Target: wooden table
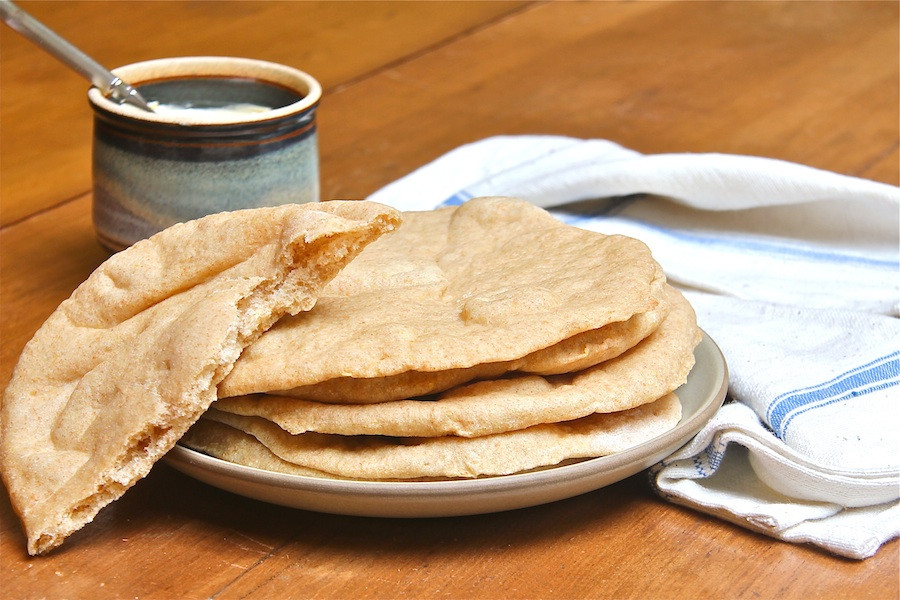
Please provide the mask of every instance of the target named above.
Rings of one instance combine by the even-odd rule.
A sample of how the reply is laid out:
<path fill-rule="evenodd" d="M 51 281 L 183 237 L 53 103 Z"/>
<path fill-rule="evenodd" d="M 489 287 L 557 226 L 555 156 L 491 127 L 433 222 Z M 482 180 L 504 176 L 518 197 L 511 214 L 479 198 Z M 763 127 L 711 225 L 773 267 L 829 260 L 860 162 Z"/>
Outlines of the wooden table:
<path fill-rule="evenodd" d="M 547 133 L 611 139 L 642 152 L 714 151 L 775 157 L 898 185 L 898 2 L 491 2 L 487 3 L 283 2 L 21 2 L 25 8 L 108 66 L 166 55 L 231 54 L 281 61 L 314 73 L 326 89 L 319 114 L 323 198 L 359 198 L 458 145 L 494 134 Z M 650 491 L 645 474 L 567 501 L 500 514 L 447 519 L 383 520 L 326 515 L 271 506 L 210 488 L 158 463 L 153 472 L 49 557 L 28 559 L 23 535 L 4 493 L 0 504 L 0 595 L 7 598 L 195 598 L 371 597 L 898 598 L 898 542 L 887 543 L 874 558 L 861 562 L 842 560 L 811 548 L 782 543 L 661 500 Z M 0 34 L 2 128 L 0 142 L 2 278 L 2 381 L 5 387 L 20 350 L 42 322 L 107 255 L 96 243 L 90 221 L 90 115 L 84 82 L 5 27 Z"/>

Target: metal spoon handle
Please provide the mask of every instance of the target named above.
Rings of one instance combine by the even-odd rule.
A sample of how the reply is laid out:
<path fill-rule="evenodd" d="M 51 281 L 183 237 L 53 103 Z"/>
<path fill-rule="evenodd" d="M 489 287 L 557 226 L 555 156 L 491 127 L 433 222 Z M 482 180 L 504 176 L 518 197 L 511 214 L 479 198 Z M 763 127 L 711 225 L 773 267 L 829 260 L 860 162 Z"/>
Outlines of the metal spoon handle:
<path fill-rule="evenodd" d="M 153 111 L 134 88 L 125 82 L 9 0 L 0 0 L 0 17 L 9 26 L 34 42 L 46 51 L 86 78 L 105 95 L 119 102 L 128 102 L 148 111 Z"/>

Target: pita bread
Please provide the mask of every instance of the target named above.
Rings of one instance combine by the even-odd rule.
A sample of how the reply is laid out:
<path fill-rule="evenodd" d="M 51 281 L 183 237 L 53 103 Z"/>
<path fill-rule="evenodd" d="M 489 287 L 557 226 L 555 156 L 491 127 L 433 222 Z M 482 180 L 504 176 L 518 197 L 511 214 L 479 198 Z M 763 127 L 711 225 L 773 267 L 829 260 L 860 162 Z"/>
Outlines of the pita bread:
<path fill-rule="evenodd" d="M 398 212 L 383 206 L 358 201 L 283 206 L 225 213 L 174 226 L 109 258 L 56 310 L 24 348 L 5 393 L 2 408 L 0 467 L 14 507 L 23 522 L 31 555 L 54 548 L 147 473 L 155 461 L 167 452 L 215 398 L 215 386 L 227 374 L 243 348 L 282 315 L 311 309 L 323 285 L 366 244 L 398 224 Z"/>
<path fill-rule="evenodd" d="M 604 456 L 630 448 L 658 436 L 674 427 L 681 418 L 681 404 L 673 393 L 660 399 L 626 411 L 591 415 L 575 421 L 537 425 L 526 429 L 472 438 L 445 436 L 433 438 L 387 438 L 379 436 L 343 436 L 313 433 L 292 435 L 265 419 L 224 413 L 213 408 L 203 417 L 248 432 L 279 458 L 290 463 L 348 478 L 369 480 L 408 479 L 427 477 L 470 478 L 488 475 L 504 475 L 556 464 L 568 459 Z M 190 447 L 189 435 L 184 442 Z"/>
<path fill-rule="evenodd" d="M 669 304 L 660 298 L 659 305 L 649 311 L 635 315 L 623 322 L 612 323 L 601 328 L 577 334 L 549 347 L 511 361 L 479 364 L 470 367 L 433 372 L 409 371 L 388 377 L 366 378 L 341 377 L 277 393 L 281 395 L 316 402 L 343 404 L 387 402 L 434 394 L 471 381 L 496 378 L 511 372 L 545 375 L 559 374 L 581 370 L 618 356 L 635 345 L 655 330 L 668 312 Z"/>
<path fill-rule="evenodd" d="M 694 313 L 690 305 L 677 290 L 668 286 L 667 293 L 672 309 L 666 319 L 653 334 L 620 357 L 576 373 L 553 376 L 522 376 L 477 382 L 450 390 L 430 400 L 406 400 L 364 405 L 344 405 L 310 402 L 288 397 L 265 395 L 221 399 L 214 405 L 219 411 L 249 416 L 258 416 L 274 422 L 292 434 L 301 434 L 309 431 L 346 435 L 377 435 L 427 437 L 448 435 L 474 437 L 521 429 L 537 424 L 573 420 L 593 413 L 622 411 L 653 401 L 683 385 L 694 363 L 693 350 L 701 338 Z"/>
<path fill-rule="evenodd" d="M 624 321 L 656 307 L 653 290 L 665 277 L 644 243 L 622 236 L 608 236 L 564 225 L 543 210 L 521 200 L 506 198 L 477 198 L 462 205 L 420 213 L 404 213 L 404 225 L 395 233 L 371 245 L 326 291 L 314 310 L 299 317 L 284 319 L 249 347 L 220 387 L 219 397 L 292 389 L 338 378 L 371 378 L 391 376 L 410 371 L 435 372 L 518 359 L 580 333 Z"/>
<path fill-rule="evenodd" d="M 209 419 L 200 418 L 189 430 L 179 442 L 182 445 L 222 460 L 241 465 L 266 471 L 302 476 L 334 479 L 339 477 L 330 474 L 287 462 L 273 454 L 252 436 L 237 429 Z"/>

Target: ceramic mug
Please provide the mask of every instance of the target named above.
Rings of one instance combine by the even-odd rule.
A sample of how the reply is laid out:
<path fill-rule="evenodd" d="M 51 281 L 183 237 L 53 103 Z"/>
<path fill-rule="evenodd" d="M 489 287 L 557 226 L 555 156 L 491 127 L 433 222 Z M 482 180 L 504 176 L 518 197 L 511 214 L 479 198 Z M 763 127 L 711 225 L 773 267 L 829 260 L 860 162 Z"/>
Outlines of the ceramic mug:
<path fill-rule="evenodd" d="M 100 243 L 114 251 L 120 250 L 173 224 L 226 210 L 319 201 L 319 172 L 315 113 L 321 96 L 321 86 L 311 75 L 287 66 L 260 60 L 229 57 L 179 57 L 135 63 L 116 69 L 114 73 L 135 87 L 156 110 L 152 113 L 128 104 L 119 104 L 103 96 L 95 87 L 87 93 L 94 115 L 93 158 L 93 222 Z"/>

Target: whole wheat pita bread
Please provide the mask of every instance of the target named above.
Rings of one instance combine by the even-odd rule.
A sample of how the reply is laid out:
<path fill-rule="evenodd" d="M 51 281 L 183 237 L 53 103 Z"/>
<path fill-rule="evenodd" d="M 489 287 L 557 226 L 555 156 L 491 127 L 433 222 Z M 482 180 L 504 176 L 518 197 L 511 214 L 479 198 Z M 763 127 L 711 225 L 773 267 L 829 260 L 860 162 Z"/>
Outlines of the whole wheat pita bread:
<path fill-rule="evenodd" d="M 655 330 L 668 313 L 669 305 L 661 291 L 654 295 L 660 303 L 655 308 L 633 316 L 626 321 L 613 323 L 597 329 L 576 334 L 549 347 L 511 361 L 479 364 L 469 367 L 430 372 L 410 371 L 386 377 L 370 378 L 341 377 L 289 390 L 277 392 L 277 394 L 315 402 L 342 404 L 387 402 L 434 394 L 471 381 L 496 378 L 510 372 L 552 375 L 582 370 L 618 356 L 635 345 Z M 659 287 L 662 291 L 664 285 L 661 281 Z"/>
<path fill-rule="evenodd" d="M 294 313 L 311 308 L 324 284 L 367 243 L 398 224 L 399 216 L 395 210 L 371 203 L 339 202 L 256 209 L 215 215 L 174 226 L 109 258 L 50 316 L 23 350 L 5 394 L 1 412 L 0 468 L 14 507 L 24 524 L 30 553 L 43 553 L 55 547 L 148 472 L 155 461 L 166 453 L 215 398 L 215 386 L 226 375 L 243 348 L 284 313 Z"/>
<path fill-rule="evenodd" d="M 284 461 L 275 455 L 251 435 L 229 426 L 210 419 L 200 418 L 181 439 L 178 444 L 229 462 L 266 471 L 302 476 L 335 479 L 337 476 Z"/>
<path fill-rule="evenodd" d="M 387 438 L 379 436 L 346 436 L 312 433 L 292 435 L 266 419 L 224 413 L 213 408 L 202 417 L 226 424 L 251 434 L 275 455 L 290 463 L 348 478 L 374 480 L 434 477 L 452 478 L 510 474 L 559 463 L 567 459 L 604 456 L 630 448 L 664 433 L 677 425 L 681 415 L 681 405 L 674 393 L 627 411 L 595 414 L 569 422 L 536 425 L 527 429 L 471 438 L 448 436 L 432 438 Z M 190 436 L 184 442 L 190 446 Z"/>
<path fill-rule="evenodd" d="M 314 310 L 299 317 L 284 319 L 248 348 L 219 389 L 219 397 L 292 389 L 341 377 L 366 378 L 384 377 L 412 371 L 435 372 L 516 359 L 583 332 L 626 320 L 654 308 L 653 287 L 665 278 L 644 243 L 622 236 L 607 236 L 562 224 L 545 211 L 523 201 L 506 198 L 478 198 L 459 206 L 420 213 L 405 213 L 403 227 L 369 247 L 328 288 Z"/>
<path fill-rule="evenodd" d="M 552 376 L 520 376 L 479 382 L 455 388 L 428 400 L 414 399 L 372 404 L 346 405 L 311 402 L 283 396 L 257 395 L 219 399 L 214 406 L 221 412 L 261 417 L 274 422 L 292 434 L 301 434 L 309 431 L 332 434 L 428 437 L 448 435 L 474 437 L 522 429 L 537 424 L 573 420 L 593 413 L 622 411 L 653 401 L 674 390 L 684 383 L 694 363 L 693 350 L 701 338 L 695 315 L 690 305 L 678 291 L 669 286 L 666 291 L 672 308 L 664 322 L 646 339 L 620 357 L 576 373 Z"/>

